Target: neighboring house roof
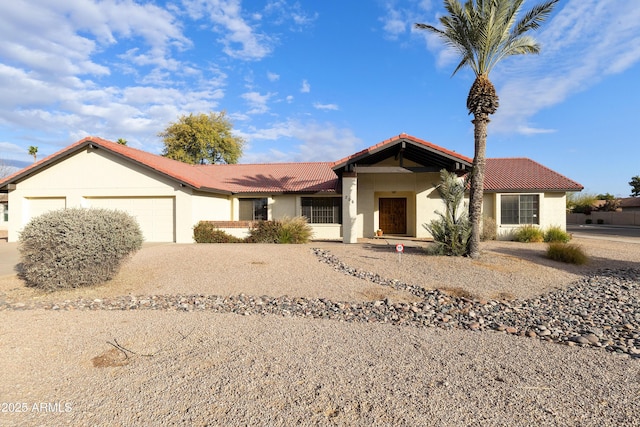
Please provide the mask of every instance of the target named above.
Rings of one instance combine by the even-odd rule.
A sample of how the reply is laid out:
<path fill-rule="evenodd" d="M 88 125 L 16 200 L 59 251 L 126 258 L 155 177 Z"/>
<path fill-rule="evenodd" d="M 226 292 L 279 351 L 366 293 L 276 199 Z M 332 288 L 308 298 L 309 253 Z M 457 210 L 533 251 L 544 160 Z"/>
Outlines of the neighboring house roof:
<path fill-rule="evenodd" d="M 623 198 L 619 199 L 620 203 L 620 208 L 640 208 L 640 197 L 629 197 L 627 198 Z"/>
<path fill-rule="evenodd" d="M 487 158 L 486 162 L 484 186 L 484 190 L 490 192 L 547 191 L 581 191 L 584 187 L 580 184 L 528 158 Z"/>
<path fill-rule="evenodd" d="M 103 149 L 192 188 L 204 191 L 226 194 L 247 193 L 308 193 L 325 192 L 334 193 L 338 190 L 339 180 L 336 172 L 348 164 L 360 161 L 368 162 L 375 161 L 379 156 L 393 154 L 388 150 L 405 150 L 409 145 L 411 155 L 417 158 L 416 148 L 423 148 L 425 158 L 418 160 L 432 159 L 438 162 L 449 162 L 462 168 L 470 167 L 472 159 L 406 134 L 402 134 L 335 162 L 279 163 L 251 164 L 191 165 L 96 137 L 87 137 L 11 175 L 0 181 L 0 189 L 6 189 L 8 185 L 22 180 L 44 168 L 88 147 Z M 485 191 L 578 191 L 584 189 L 581 185 L 529 159 L 524 158 L 498 159 L 487 159 L 485 175 Z M 397 151 L 401 155 L 406 151 Z"/>

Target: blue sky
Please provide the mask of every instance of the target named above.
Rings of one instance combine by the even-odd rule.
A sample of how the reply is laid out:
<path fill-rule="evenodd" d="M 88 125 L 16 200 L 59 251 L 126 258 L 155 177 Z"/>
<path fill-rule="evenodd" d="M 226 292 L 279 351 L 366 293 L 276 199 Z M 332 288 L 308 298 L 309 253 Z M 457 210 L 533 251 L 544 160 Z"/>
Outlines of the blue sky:
<path fill-rule="evenodd" d="M 473 128 L 464 105 L 474 76 L 467 69 L 451 77 L 458 60 L 431 34 L 411 28 L 416 21 L 434 24 L 443 12 L 441 0 L 298 1 L 182 0 L 166 1 L 22 0 L 0 3 L 0 160 L 31 162 L 27 147 L 37 146 L 40 159 L 88 135 L 127 139 L 130 146 L 160 154 L 163 145 L 157 134 L 182 114 L 225 110 L 234 124 L 234 130 L 247 141 L 241 162 L 332 161 L 404 132 L 473 157 Z M 640 109 L 640 3 L 623 0 L 563 0 L 541 30 L 534 34 L 542 46 L 542 54 L 513 57 L 496 66 L 491 76 L 500 97 L 500 107 L 489 126 L 488 157 L 529 157 L 583 184 L 587 192 L 629 196 L 631 176 L 640 175 L 640 140 L 637 125 Z M 538 2 L 527 1 L 524 7 L 531 7 Z"/>

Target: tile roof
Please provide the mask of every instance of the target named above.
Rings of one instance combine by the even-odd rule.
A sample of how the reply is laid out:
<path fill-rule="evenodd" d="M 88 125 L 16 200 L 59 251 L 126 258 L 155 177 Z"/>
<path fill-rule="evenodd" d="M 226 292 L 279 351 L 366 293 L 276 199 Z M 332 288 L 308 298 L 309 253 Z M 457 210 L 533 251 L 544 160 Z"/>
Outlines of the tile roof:
<path fill-rule="evenodd" d="M 336 162 L 281 163 L 217 165 L 191 165 L 96 137 L 87 137 L 21 170 L 0 181 L 0 188 L 29 176 L 40 168 L 56 162 L 87 146 L 106 150 L 173 179 L 180 183 L 199 190 L 227 194 L 242 193 L 335 192 L 339 190 L 338 178 L 334 170 L 339 165 L 389 144 L 405 139 L 469 163 L 472 159 L 405 134 L 401 134 Z M 532 191 L 541 190 L 578 191 L 584 188 L 581 185 L 527 158 L 503 158 L 499 159 L 487 159 L 485 178 L 485 191 Z"/>
<path fill-rule="evenodd" d="M 80 149 L 90 145 L 98 149 L 102 148 L 136 163 L 146 168 L 153 170 L 195 189 L 223 193 L 261 193 L 298 192 L 336 192 L 338 180 L 328 162 L 305 163 L 243 164 L 225 165 L 191 165 L 96 137 L 87 137 L 57 152 L 0 181 L 0 188 L 9 183 L 27 176 L 41 167 L 55 162 Z"/>
<path fill-rule="evenodd" d="M 583 189 L 582 185 L 528 158 L 487 158 L 486 163 L 484 189 L 486 191 L 525 191 L 546 190 L 569 191 L 579 191 Z"/>

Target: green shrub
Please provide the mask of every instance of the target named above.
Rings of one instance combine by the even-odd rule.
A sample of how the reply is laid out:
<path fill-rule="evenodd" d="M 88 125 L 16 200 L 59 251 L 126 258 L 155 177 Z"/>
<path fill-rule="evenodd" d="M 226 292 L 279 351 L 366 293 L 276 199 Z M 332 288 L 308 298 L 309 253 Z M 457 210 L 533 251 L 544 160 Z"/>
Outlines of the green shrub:
<path fill-rule="evenodd" d="M 513 237 L 513 240 L 524 243 L 535 243 L 544 241 L 544 234 L 540 228 L 533 225 L 523 225 L 515 230 Z"/>
<path fill-rule="evenodd" d="M 593 220 L 592 222 L 592 219 L 586 219 L 585 222 L 587 224 L 592 224 Z"/>
<path fill-rule="evenodd" d="M 482 225 L 481 240 L 483 241 L 496 240 L 497 234 L 497 226 L 496 221 L 493 217 L 483 217 Z"/>
<path fill-rule="evenodd" d="M 286 217 L 281 220 L 281 228 L 278 241 L 280 243 L 286 243 L 299 244 L 308 243 L 313 234 L 312 230 L 305 217 L 299 217 L 290 218 Z"/>
<path fill-rule="evenodd" d="M 200 221 L 194 228 L 194 240 L 198 243 L 240 243 L 245 241 L 244 239 L 236 237 L 225 232 L 226 231 L 221 230 L 212 223 L 208 221 Z"/>
<path fill-rule="evenodd" d="M 581 265 L 588 262 L 588 258 L 580 246 L 572 244 L 553 242 L 548 245 L 547 256 L 550 259 L 567 263 Z"/>
<path fill-rule="evenodd" d="M 471 233 L 471 226 L 466 212 L 463 208 L 464 193 L 466 188 L 465 183 L 460 181 L 455 173 L 449 172 L 443 169 L 440 173 L 441 182 L 437 187 L 441 199 L 445 205 L 445 213 L 435 211 L 439 218 L 424 225 L 425 229 L 432 235 L 435 244 L 426 253 L 439 255 L 460 256 L 466 255 L 468 251 L 468 244 Z"/>
<path fill-rule="evenodd" d="M 278 243 L 280 239 L 280 233 L 282 226 L 279 221 L 258 221 L 253 223 L 249 230 L 249 235 L 247 239 L 248 243 Z"/>
<path fill-rule="evenodd" d="M 544 234 L 544 242 L 555 242 L 568 243 L 571 239 L 571 235 L 559 227 L 555 226 L 546 230 Z"/>
<path fill-rule="evenodd" d="M 31 220 L 24 228 L 19 237 L 19 250 L 21 257 L 20 274 L 28 286 L 50 291 L 60 289 L 92 285 L 112 279 L 117 273 L 123 261 L 142 247 L 143 235 L 135 218 L 123 211 L 103 209 L 89 209 L 73 208 L 48 212 Z"/>
<path fill-rule="evenodd" d="M 312 230 L 304 217 L 298 217 L 290 218 L 286 217 L 281 220 L 263 221 L 255 222 L 250 229 L 247 241 L 251 243 L 306 243 L 312 238 Z"/>

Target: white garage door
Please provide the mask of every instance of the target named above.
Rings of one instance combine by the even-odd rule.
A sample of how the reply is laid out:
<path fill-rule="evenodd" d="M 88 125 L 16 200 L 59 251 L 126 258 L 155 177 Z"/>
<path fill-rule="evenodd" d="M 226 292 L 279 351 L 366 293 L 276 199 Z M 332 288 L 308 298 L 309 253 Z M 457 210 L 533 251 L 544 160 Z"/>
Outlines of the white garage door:
<path fill-rule="evenodd" d="M 175 242 L 175 230 L 174 197 L 118 197 L 110 198 L 85 198 L 89 201 L 90 207 L 98 208 L 115 209 L 126 211 L 136 218 L 142 230 L 144 238 L 146 242 Z"/>
<path fill-rule="evenodd" d="M 62 209 L 66 207 L 66 197 L 57 197 L 55 198 L 28 198 L 28 208 L 27 217 L 29 220 L 50 211 Z"/>

